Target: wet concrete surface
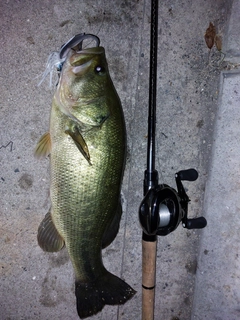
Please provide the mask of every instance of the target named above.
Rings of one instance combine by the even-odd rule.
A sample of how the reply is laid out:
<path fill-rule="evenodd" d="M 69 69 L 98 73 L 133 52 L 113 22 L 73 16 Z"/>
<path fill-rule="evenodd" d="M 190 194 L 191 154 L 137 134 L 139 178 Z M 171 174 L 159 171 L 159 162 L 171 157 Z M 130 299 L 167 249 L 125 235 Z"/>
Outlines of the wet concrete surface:
<path fill-rule="evenodd" d="M 119 233 L 116 239 L 103 253 L 104 263 L 108 270 L 121 277 L 138 291 L 134 298 L 122 306 L 106 306 L 102 312 L 91 318 L 98 320 L 118 319 L 122 320 L 141 319 L 141 230 L 138 220 L 138 208 L 143 196 L 142 183 L 144 171 L 146 167 L 149 51 L 150 1 L 114 1 L 114 6 L 108 1 L 26 1 L 22 2 L 9 0 L 0 3 L 2 56 L 0 118 L 1 128 L 0 141 L 1 183 L 0 192 L 1 290 L 0 307 L 2 320 L 35 319 L 77 319 L 74 291 L 74 275 L 66 250 L 52 254 L 42 252 L 36 241 L 37 227 L 50 207 L 49 192 L 49 159 L 39 161 L 33 157 L 33 150 L 40 136 L 47 131 L 53 91 L 46 80 L 39 88 L 37 85 L 49 55 L 74 35 L 83 32 L 97 34 L 106 50 L 111 76 L 122 101 L 126 121 L 128 140 L 128 156 L 122 190 L 124 212 Z M 191 201 L 189 211 L 191 217 L 203 215 L 203 203 L 213 143 L 213 132 L 219 101 L 220 71 L 231 67 L 215 47 L 209 52 L 204 39 L 205 30 L 212 20 L 226 47 L 232 1 L 216 0 L 207 1 L 201 0 L 171 1 L 164 0 L 159 2 L 159 38 L 157 112 L 157 142 L 156 167 L 160 175 L 160 181 L 175 187 L 174 174 L 181 169 L 196 168 L 199 172 L 198 181 L 185 183 Z M 191 318 L 191 314 L 198 261 L 199 243 L 202 231 L 186 230 L 180 226 L 174 233 L 158 239 L 155 318 L 167 320 L 187 320 Z"/>

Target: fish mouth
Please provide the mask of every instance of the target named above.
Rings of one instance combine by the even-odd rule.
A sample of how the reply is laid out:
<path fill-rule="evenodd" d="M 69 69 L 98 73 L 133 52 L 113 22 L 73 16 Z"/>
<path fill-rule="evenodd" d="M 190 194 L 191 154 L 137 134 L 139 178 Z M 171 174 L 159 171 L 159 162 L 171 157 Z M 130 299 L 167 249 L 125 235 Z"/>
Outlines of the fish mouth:
<path fill-rule="evenodd" d="M 102 47 L 94 47 L 90 48 L 87 48 L 80 51 L 76 51 L 72 50 L 72 54 L 69 59 L 69 62 L 72 67 L 72 72 L 76 75 L 80 75 L 85 71 L 86 71 L 88 67 L 92 64 L 92 61 L 96 55 L 100 55 L 104 54 L 104 48 Z"/>

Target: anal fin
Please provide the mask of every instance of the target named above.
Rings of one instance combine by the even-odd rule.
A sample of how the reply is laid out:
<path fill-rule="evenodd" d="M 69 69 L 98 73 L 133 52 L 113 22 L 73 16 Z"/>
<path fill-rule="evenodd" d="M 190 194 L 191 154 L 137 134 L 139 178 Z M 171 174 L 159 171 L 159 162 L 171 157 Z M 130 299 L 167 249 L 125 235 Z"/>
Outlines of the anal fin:
<path fill-rule="evenodd" d="M 39 246 L 45 251 L 50 252 L 56 252 L 62 249 L 64 245 L 65 244 L 63 239 L 58 232 L 52 220 L 50 212 L 50 210 L 45 216 L 41 223 L 39 225 L 37 238 Z"/>

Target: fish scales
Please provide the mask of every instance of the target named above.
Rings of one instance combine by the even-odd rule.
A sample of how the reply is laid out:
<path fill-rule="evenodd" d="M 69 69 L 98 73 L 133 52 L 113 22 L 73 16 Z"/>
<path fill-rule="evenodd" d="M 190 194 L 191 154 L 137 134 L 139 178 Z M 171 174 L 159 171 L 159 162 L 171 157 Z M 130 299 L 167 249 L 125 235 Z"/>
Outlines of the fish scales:
<path fill-rule="evenodd" d="M 120 194 L 126 154 L 126 135 L 124 118 L 120 101 L 110 77 L 103 47 L 84 49 L 78 53 L 70 52 L 64 65 L 56 92 L 54 97 L 51 111 L 49 136 L 45 135 L 40 140 L 36 150 L 40 150 L 45 155 L 44 150 L 51 150 L 50 162 L 51 176 L 50 196 L 51 200 L 51 209 L 40 225 L 38 232 L 38 243 L 46 251 L 59 251 L 65 244 L 75 271 L 77 308 L 80 318 L 85 318 L 97 313 L 107 304 L 119 304 L 124 303 L 134 295 L 135 291 L 126 283 L 106 270 L 102 262 L 102 247 L 108 245 L 116 236 L 121 216 Z"/>
<path fill-rule="evenodd" d="M 84 247 L 91 248 L 90 256 L 95 259 L 101 249 L 102 236 L 105 228 L 112 216 L 112 214 L 116 212 L 118 203 L 125 150 L 125 139 L 121 129 L 123 124 L 117 116 L 109 117 L 99 130 L 99 127 L 93 132 L 89 132 L 84 135 L 85 140 L 90 150 L 92 166 L 87 162 L 78 151 L 72 139 L 64 133 L 66 122 L 66 115 L 62 114 L 54 104 L 51 119 L 51 126 L 57 139 L 52 143 L 51 162 L 51 194 L 52 208 L 58 208 L 52 214 L 53 220 L 59 232 L 64 239 L 70 256 L 79 257 L 79 247 Z M 73 262 L 77 275 L 82 277 L 84 273 L 80 272 L 82 261 L 87 259 L 74 259 Z M 59 123 L 60 115 L 62 120 L 56 131 L 55 124 L 57 118 Z M 108 145 L 111 144 L 115 151 L 111 152 Z M 79 212 L 78 216 L 75 212 Z"/>

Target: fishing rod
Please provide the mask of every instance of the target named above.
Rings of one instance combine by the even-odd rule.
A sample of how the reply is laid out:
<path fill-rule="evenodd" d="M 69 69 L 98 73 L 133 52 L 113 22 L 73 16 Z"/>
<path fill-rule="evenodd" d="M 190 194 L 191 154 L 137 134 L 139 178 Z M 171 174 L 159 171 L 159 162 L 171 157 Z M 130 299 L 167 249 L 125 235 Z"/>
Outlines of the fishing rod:
<path fill-rule="evenodd" d="M 143 230 L 142 239 L 142 320 L 154 320 L 154 306 L 155 294 L 156 266 L 157 236 L 164 236 L 174 231 L 182 221 L 182 227 L 189 229 L 199 229 L 204 228 L 207 224 L 205 217 L 200 217 L 192 219 L 188 219 L 188 204 L 190 200 L 186 192 L 182 183 L 183 180 L 194 181 L 198 178 L 198 172 L 194 169 L 182 170 L 174 174 L 177 187 L 177 191 L 166 184 L 158 184 L 158 172 L 155 168 L 155 143 L 156 121 L 156 104 L 157 82 L 157 63 L 158 41 L 158 0 L 151 0 L 151 20 L 150 43 L 150 62 L 149 85 L 148 129 L 147 160 L 147 167 L 144 173 L 143 191 L 144 197 L 139 208 L 139 218 L 141 226 Z"/>

